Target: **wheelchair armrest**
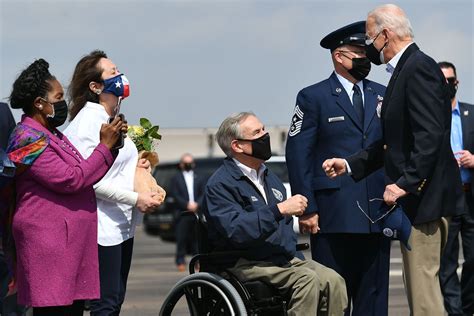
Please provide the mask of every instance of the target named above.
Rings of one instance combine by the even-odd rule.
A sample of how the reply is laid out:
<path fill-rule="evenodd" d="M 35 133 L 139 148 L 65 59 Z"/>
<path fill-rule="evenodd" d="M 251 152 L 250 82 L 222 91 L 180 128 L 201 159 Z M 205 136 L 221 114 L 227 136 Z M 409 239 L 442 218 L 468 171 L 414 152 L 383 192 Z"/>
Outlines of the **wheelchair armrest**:
<path fill-rule="evenodd" d="M 296 251 L 300 251 L 309 249 L 310 245 L 307 243 L 300 243 L 302 244 L 297 244 L 296 247 Z"/>
<path fill-rule="evenodd" d="M 192 275 L 195 271 L 194 267 L 196 262 L 203 260 L 203 261 L 207 260 L 209 261 L 213 260 L 217 261 L 221 260 L 221 264 L 232 262 L 234 264 L 240 258 L 249 253 L 245 250 L 240 251 L 238 250 L 233 251 L 222 251 L 209 253 L 197 254 L 193 256 L 189 264 L 189 271 Z"/>

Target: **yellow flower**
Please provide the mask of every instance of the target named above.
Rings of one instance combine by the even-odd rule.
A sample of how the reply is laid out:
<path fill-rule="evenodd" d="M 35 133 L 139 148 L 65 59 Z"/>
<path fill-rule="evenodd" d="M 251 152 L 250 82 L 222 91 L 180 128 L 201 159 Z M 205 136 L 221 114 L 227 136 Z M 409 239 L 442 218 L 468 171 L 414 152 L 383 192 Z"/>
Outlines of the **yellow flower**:
<path fill-rule="evenodd" d="M 133 126 L 132 129 L 133 127 L 133 131 L 137 136 L 138 137 L 142 137 L 145 133 L 145 129 L 141 126 Z"/>

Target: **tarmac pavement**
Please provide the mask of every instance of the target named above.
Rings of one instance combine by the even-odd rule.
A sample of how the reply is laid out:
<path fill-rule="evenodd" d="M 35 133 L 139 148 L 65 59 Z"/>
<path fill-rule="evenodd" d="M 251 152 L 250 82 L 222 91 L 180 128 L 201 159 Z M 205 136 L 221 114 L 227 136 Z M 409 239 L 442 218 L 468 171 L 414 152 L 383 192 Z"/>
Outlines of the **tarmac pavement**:
<path fill-rule="evenodd" d="M 159 237 L 146 235 L 143 231 L 142 227 L 138 227 L 135 239 L 134 253 L 131 270 L 128 282 L 127 293 L 122 309 L 121 315 L 126 316 L 157 316 L 162 303 L 170 290 L 177 281 L 187 275 L 187 272 L 178 272 L 174 262 L 175 248 L 175 244 L 161 241 Z M 394 242 L 392 246 L 390 277 L 389 306 L 389 316 L 405 316 L 409 315 L 409 311 L 407 302 L 404 291 L 401 269 L 401 256 L 398 242 Z M 180 312 L 172 315 L 189 315 L 183 308 Z M 302 236 L 299 242 L 308 242 L 309 238 L 306 236 Z M 310 257 L 309 252 L 305 252 L 305 256 Z"/>

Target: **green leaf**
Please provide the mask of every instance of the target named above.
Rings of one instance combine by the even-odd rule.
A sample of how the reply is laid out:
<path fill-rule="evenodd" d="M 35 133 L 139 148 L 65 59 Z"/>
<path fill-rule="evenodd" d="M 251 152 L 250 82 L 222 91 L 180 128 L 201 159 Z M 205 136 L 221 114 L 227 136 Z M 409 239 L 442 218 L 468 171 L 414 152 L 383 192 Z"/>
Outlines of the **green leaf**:
<path fill-rule="evenodd" d="M 155 133 L 149 135 L 153 138 L 156 139 L 161 139 L 161 135 L 159 133 L 155 132 Z"/>
<path fill-rule="evenodd" d="M 150 129 L 152 126 L 151 122 L 148 119 L 144 118 L 140 118 L 140 124 L 143 128 L 148 129 Z"/>
<path fill-rule="evenodd" d="M 158 129 L 156 126 L 154 126 L 147 131 L 147 136 L 152 136 L 152 135 L 157 133 Z"/>
<path fill-rule="evenodd" d="M 149 151 L 151 151 L 151 143 L 150 139 L 146 138 L 144 139 L 143 140 L 143 146 L 144 150 Z"/>

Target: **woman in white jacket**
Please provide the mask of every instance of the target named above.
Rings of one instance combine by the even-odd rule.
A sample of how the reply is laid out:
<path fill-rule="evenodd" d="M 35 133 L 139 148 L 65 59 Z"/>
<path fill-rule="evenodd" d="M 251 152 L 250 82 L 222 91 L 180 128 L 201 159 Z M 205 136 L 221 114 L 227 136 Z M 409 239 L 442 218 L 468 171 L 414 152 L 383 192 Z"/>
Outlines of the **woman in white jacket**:
<path fill-rule="evenodd" d="M 151 210 L 160 204 L 160 199 L 157 193 L 148 192 L 140 193 L 134 192 L 134 179 L 136 166 L 149 167 L 145 161 L 138 161 L 138 153 L 134 144 L 129 138 L 125 138 L 123 146 L 109 171 L 95 187 L 98 211 L 98 233 L 101 298 L 91 302 L 91 315 L 119 315 L 125 295 L 126 285 L 131 263 L 135 228 L 142 218 L 142 213 Z M 71 98 L 70 117 L 71 123 L 64 132 L 71 141 L 85 158 L 89 156 L 99 141 L 98 135 L 101 124 L 106 123 L 109 118 L 116 115 L 121 101 L 129 95 L 129 84 L 124 75 L 119 72 L 115 64 L 101 51 L 93 51 L 81 59 L 76 66 L 68 92 Z"/>

